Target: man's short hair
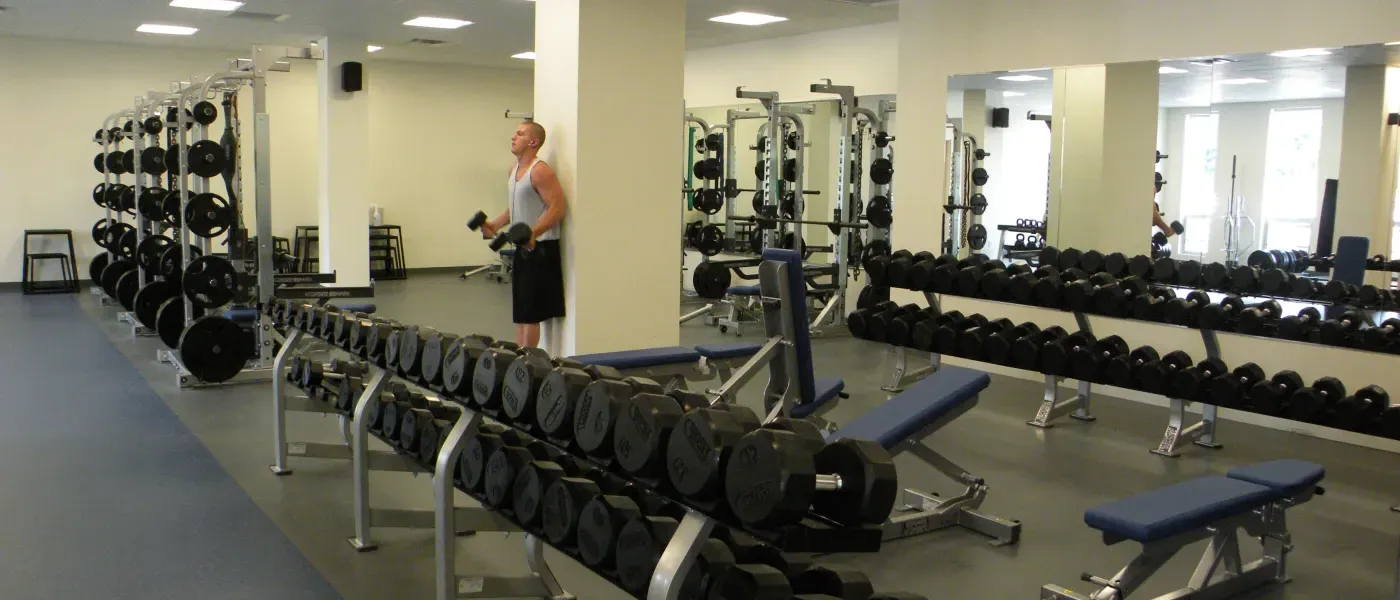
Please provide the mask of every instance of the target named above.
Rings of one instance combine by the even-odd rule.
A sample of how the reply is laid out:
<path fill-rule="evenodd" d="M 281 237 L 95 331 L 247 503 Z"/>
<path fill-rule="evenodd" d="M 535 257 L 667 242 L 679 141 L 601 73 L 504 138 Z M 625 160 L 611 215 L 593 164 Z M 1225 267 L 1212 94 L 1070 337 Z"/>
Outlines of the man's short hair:
<path fill-rule="evenodd" d="M 546 138 L 546 131 L 544 127 L 538 123 L 533 121 L 528 121 L 523 124 L 530 132 L 532 138 L 538 141 L 540 148 L 544 145 Z"/>

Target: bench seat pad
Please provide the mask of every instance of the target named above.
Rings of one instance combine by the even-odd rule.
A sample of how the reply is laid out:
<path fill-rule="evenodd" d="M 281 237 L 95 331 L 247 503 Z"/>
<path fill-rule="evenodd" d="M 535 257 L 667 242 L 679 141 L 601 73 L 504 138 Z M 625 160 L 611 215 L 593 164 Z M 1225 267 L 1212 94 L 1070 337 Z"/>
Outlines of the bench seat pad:
<path fill-rule="evenodd" d="M 986 372 L 955 366 L 943 366 L 938 370 L 874 409 L 863 414 L 834 433 L 835 438 L 845 437 L 875 441 L 888 450 L 892 450 L 959 406 L 976 399 L 979 393 L 989 385 L 990 377 Z"/>
<path fill-rule="evenodd" d="M 1084 519 L 1087 525 L 1104 533 L 1106 538 L 1124 539 L 1147 543 L 1203 528 L 1220 520 L 1248 512 L 1276 498 L 1278 494 L 1270 488 L 1240 480 L 1221 476 L 1209 476 L 1186 481 L 1101 505 L 1086 511 Z"/>

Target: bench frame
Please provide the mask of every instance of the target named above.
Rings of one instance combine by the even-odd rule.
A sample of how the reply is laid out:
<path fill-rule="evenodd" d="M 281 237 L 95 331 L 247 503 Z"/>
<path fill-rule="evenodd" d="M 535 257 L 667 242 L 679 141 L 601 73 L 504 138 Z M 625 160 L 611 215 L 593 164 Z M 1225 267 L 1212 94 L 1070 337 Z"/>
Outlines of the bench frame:
<path fill-rule="evenodd" d="M 1286 522 L 1286 509 L 1312 500 L 1316 487 L 1310 486 L 1295 496 L 1275 500 L 1248 512 L 1218 521 L 1200 529 L 1144 544 L 1140 554 L 1108 580 L 1083 573 L 1082 579 L 1100 586 L 1096 592 L 1086 595 L 1055 585 L 1044 585 L 1039 596 L 1040 600 L 1125 600 L 1164 565 L 1187 546 L 1204 539 L 1209 541 L 1188 583 L 1183 587 L 1155 598 L 1154 600 L 1214 600 L 1227 598 L 1264 585 L 1287 583 L 1287 554 L 1293 548 Z M 1261 541 L 1263 553 L 1261 558 L 1246 564 L 1241 562 L 1238 529 Z M 1110 545 L 1126 540 L 1104 533 L 1105 543 Z"/>

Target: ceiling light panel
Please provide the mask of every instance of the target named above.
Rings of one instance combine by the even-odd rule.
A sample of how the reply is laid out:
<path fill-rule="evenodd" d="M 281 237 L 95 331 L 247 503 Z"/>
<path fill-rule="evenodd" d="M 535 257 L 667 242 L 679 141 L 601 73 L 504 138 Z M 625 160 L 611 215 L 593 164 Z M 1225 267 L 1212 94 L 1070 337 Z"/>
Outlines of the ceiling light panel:
<path fill-rule="evenodd" d="M 527 60 L 536 60 L 536 54 L 533 50 L 512 55 L 512 58 Z"/>
<path fill-rule="evenodd" d="M 243 2 L 231 0 L 172 0 L 169 5 L 172 7 L 214 11 L 229 12 L 237 10 L 243 6 Z"/>
<path fill-rule="evenodd" d="M 1008 76 L 1001 76 L 996 79 L 1005 81 L 1016 82 L 1022 82 L 1043 81 L 1047 79 L 1044 77 L 1029 75 L 1012 75 Z"/>
<path fill-rule="evenodd" d="M 1224 85 L 1243 85 L 1267 83 L 1267 80 L 1255 78 L 1236 78 L 1234 79 L 1227 79 L 1221 80 L 1217 83 Z"/>
<path fill-rule="evenodd" d="M 473 24 L 471 21 L 450 18 L 436 17 L 424 17 L 420 17 L 404 22 L 404 25 L 409 26 L 442 29 L 456 29 Z"/>
<path fill-rule="evenodd" d="M 1321 48 L 1310 48 L 1308 49 L 1298 49 L 1271 53 L 1270 56 L 1281 58 L 1294 58 L 1331 55 L 1332 51 Z"/>
<path fill-rule="evenodd" d="M 138 32 L 155 34 L 172 35 L 192 35 L 198 31 L 197 28 L 182 26 L 155 24 L 142 24 L 137 29 Z"/>
<path fill-rule="evenodd" d="M 1168 66 L 1163 66 L 1159 68 L 1159 74 L 1176 74 L 1187 73 L 1187 70 Z"/>
<path fill-rule="evenodd" d="M 788 18 L 758 13 L 746 12 L 741 11 L 725 15 L 714 17 L 708 20 L 715 22 L 730 24 L 750 26 L 760 26 L 778 22 L 787 21 Z"/>
<path fill-rule="evenodd" d="M 372 45 L 368 45 L 367 48 L 367 52 L 373 53 L 382 50 L 383 48 L 379 46 Z"/>

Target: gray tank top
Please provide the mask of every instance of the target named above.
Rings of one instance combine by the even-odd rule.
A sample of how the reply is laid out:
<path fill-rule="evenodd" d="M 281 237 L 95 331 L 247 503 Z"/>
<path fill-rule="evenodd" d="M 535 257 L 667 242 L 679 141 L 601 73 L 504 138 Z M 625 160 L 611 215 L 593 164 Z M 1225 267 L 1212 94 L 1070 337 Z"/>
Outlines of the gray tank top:
<path fill-rule="evenodd" d="M 512 169 L 508 182 L 511 214 L 511 221 L 516 222 L 522 222 L 533 227 L 543 215 L 547 208 L 545 203 L 532 185 L 532 169 L 541 161 L 537 159 L 527 167 L 525 176 L 517 182 L 518 165 Z M 557 226 L 538 236 L 537 239 L 542 241 L 559 239 L 559 227 Z"/>

